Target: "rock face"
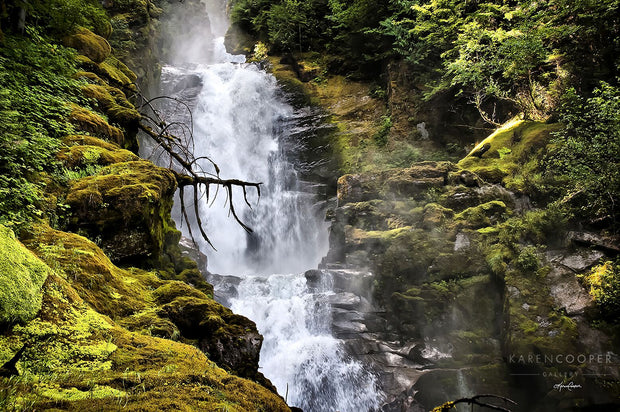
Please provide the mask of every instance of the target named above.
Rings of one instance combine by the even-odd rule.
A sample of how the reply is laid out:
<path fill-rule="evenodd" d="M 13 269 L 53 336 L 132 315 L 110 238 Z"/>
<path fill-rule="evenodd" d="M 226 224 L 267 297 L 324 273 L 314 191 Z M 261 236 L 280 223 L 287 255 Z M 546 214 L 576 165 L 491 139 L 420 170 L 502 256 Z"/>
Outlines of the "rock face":
<path fill-rule="evenodd" d="M 451 400 L 482 393 L 495 393 L 519 402 L 519 410 L 540 410 L 578 403 L 609 405 L 618 390 L 618 372 L 611 365 L 618 361 L 610 339 L 590 325 L 589 315 L 594 309 L 592 299 L 575 276 L 586 271 L 612 250 L 599 241 L 597 250 L 585 248 L 582 235 L 558 240 L 560 218 L 550 210 L 535 209 L 525 192 L 506 188 L 517 187 L 519 159 L 510 164 L 497 162 L 494 167 L 512 170 L 498 181 L 472 171 L 491 163 L 485 156 L 495 156 L 495 146 L 506 137 L 500 133 L 483 156 L 465 162 L 471 169 L 447 162 L 425 162 L 403 169 L 343 176 L 338 181 L 338 206 L 331 214 L 330 252 L 323 263 L 324 269 L 331 271 L 343 287 L 331 300 L 334 333 L 346 341 L 351 353 L 373 364 L 388 395 L 384 411 L 427 410 Z M 521 144 L 538 147 L 548 129 L 537 124 L 521 123 L 517 127 L 525 137 L 512 147 L 513 152 L 525 151 Z M 553 386 L 569 375 L 583 390 L 560 394 Z M 590 363 L 562 362 L 564 356 L 579 354 Z M 609 376 L 604 385 L 600 380 L 601 376 Z"/>

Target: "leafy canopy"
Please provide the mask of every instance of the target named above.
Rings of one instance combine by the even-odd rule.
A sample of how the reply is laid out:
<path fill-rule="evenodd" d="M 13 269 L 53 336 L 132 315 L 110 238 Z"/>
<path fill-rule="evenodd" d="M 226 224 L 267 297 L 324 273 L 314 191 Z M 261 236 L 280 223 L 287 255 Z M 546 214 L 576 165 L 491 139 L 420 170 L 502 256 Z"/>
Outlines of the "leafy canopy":
<path fill-rule="evenodd" d="M 555 134 L 553 141 L 554 146 L 547 157 L 546 164 L 548 173 L 560 178 L 563 184 L 565 197 L 564 203 L 572 208 L 577 217 L 593 221 L 599 220 L 606 221 L 617 231 L 620 220 L 620 88 L 601 81 L 600 86 L 594 91 L 594 95 L 588 98 L 580 96 L 574 89 L 570 89 L 564 96 L 560 121 L 566 125 L 564 130 Z"/>

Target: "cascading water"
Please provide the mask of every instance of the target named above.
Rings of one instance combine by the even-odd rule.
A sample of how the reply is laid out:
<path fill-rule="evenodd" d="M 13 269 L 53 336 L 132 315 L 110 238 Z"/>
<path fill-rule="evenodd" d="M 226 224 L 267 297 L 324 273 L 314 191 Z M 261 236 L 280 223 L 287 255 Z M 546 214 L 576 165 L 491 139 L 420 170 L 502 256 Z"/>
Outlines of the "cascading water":
<path fill-rule="evenodd" d="M 291 125 L 294 121 L 294 111 L 281 96 L 275 79 L 253 64 L 244 64 L 244 57 L 227 54 L 223 45 L 223 35 L 226 29 L 225 0 L 212 0 L 204 3 L 209 21 L 192 28 L 173 42 L 178 51 L 172 58 L 173 64 L 165 67 L 162 74 L 162 87 L 165 93 L 187 102 L 193 113 L 193 141 L 191 148 L 200 168 L 209 173 L 216 173 L 211 160 L 220 166 L 220 178 L 234 178 L 263 183 L 260 198 L 248 187 L 248 199 L 253 208 L 245 208 L 241 190 L 234 196 L 236 213 L 255 231 L 248 235 L 230 216 L 225 193 L 220 193 L 213 204 L 202 197 L 199 212 L 217 252 L 203 242 L 199 248 L 209 256 L 209 271 L 238 277 L 236 291 L 224 297 L 235 311 L 255 321 L 264 338 L 260 364 L 262 373 L 272 381 L 289 403 L 308 411 L 361 411 L 378 409 L 381 399 L 374 377 L 360 363 L 348 357 L 341 342 L 331 335 L 331 309 L 327 299 L 333 294 L 327 273 L 323 273 L 320 285 L 309 285 L 303 272 L 316 267 L 327 251 L 327 229 L 324 217 L 325 211 L 315 194 L 299 181 L 296 170 L 286 155 L 297 149 L 289 147 Z M 188 122 L 188 114 L 180 116 L 169 113 L 172 119 Z M 224 287 L 213 280 L 216 291 Z"/>

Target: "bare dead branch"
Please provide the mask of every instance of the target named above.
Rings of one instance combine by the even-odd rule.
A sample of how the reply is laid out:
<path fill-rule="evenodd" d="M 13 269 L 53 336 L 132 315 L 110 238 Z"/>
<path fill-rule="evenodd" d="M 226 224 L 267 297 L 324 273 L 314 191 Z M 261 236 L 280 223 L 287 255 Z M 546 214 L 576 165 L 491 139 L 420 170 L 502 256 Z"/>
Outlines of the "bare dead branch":
<path fill-rule="evenodd" d="M 199 190 L 199 186 L 204 187 L 207 202 L 209 201 L 210 185 L 226 188 L 226 201 L 229 211 L 237 223 L 250 234 L 253 230 L 239 218 L 235 209 L 233 199 L 233 186 L 241 187 L 243 191 L 243 197 L 246 204 L 251 208 L 247 193 L 247 187 L 254 187 L 260 199 L 260 187 L 262 183 L 252 182 L 236 179 L 223 179 L 219 177 L 220 170 L 218 166 L 213 160 L 206 156 L 195 158 L 188 148 L 188 144 L 193 145 L 193 129 L 181 123 L 177 122 L 166 123 L 151 102 L 161 99 L 171 99 L 183 105 L 188 111 L 192 122 L 191 110 L 187 104 L 176 98 L 165 96 L 160 96 L 149 100 L 143 99 L 144 103 L 139 108 L 148 107 L 154 114 L 155 118 L 149 115 L 143 115 L 144 123 L 139 123 L 139 128 L 156 142 L 159 148 L 169 155 L 171 162 L 175 163 L 179 171 L 170 168 L 174 175 L 179 188 L 181 209 L 183 218 L 187 224 L 189 233 L 194 241 L 190 221 L 187 213 L 184 196 L 184 187 L 193 186 L 193 206 L 196 222 L 202 237 L 211 247 L 215 248 L 204 230 L 199 211 L 199 201 L 202 197 Z M 169 131 L 174 126 L 179 126 L 184 133 L 188 133 L 190 137 L 183 140 Z M 205 172 L 198 160 L 207 160 L 214 168 L 216 174 Z M 212 200 L 217 196 L 217 190 Z"/>
<path fill-rule="evenodd" d="M 502 396 L 490 394 L 479 394 L 481 395 L 476 395 L 469 398 L 463 398 L 452 401 L 447 402 L 433 409 L 432 412 L 441 412 L 448 411 L 454 408 L 456 404 L 463 403 L 479 406 L 493 410 L 496 410 L 506 412 L 511 412 L 509 409 L 489 403 L 485 401 L 481 401 L 481 399 L 488 398 L 502 401 L 506 404 L 517 405 L 517 403 L 510 399 Z"/>

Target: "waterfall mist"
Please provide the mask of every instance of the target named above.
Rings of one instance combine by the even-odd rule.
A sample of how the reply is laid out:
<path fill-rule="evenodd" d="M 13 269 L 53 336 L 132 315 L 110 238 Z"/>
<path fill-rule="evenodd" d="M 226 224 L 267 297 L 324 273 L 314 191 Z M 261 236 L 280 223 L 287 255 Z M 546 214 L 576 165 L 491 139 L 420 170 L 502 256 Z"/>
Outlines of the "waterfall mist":
<path fill-rule="evenodd" d="M 208 0 L 176 5 L 167 25 L 170 30 L 169 62 L 162 70 L 161 93 L 178 100 L 163 100 L 160 108 L 171 126 L 170 132 L 187 140 L 186 144 L 197 160 L 197 169 L 224 179 L 238 179 L 262 183 L 260 199 L 252 188 L 247 189 L 249 208 L 240 187 L 233 195 L 235 209 L 242 220 L 254 230 L 249 234 L 230 216 L 226 193 L 217 193 L 212 186 L 208 197 L 202 192 L 198 213 L 217 251 L 196 235 L 199 231 L 194 222 L 192 231 L 201 251 L 208 255 L 208 271 L 228 276 L 211 276 L 217 294 L 237 312 L 253 320 L 265 338 L 260 363 L 262 373 L 273 382 L 282 396 L 288 395 L 289 404 L 301 407 L 307 412 L 336 411 L 367 411 L 377 409 L 381 399 L 374 376 L 347 355 L 342 342 L 331 335 L 331 308 L 325 298 L 332 293 L 328 282 L 320 289 L 309 287 L 303 274 L 306 270 L 316 268 L 328 247 L 328 225 L 325 220 L 325 199 L 320 199 L 313 185 L 300 180 L 298 170 L 304 169 L 291 155 L 304 149 L 291 132 L 295 127 L 295 110 L 284 99 L 275 79 L 255 64 L 246 64 L 244 56 L 227 54 L 223 44 L 227 24 L 225 0 Z M 160 162 L 175 166 L 173 162 L 155 149 L 144 146 L 143 153 Z M 185 236 L 189 235 L 187 224 L 182 222 L 180 208 L 176 205 L 174 218 Z M 186 196 L 185 205 L 192 205 L 193 196 Z M 230 288 L 230 275 L 234 275 L 235 287 Z"/>

